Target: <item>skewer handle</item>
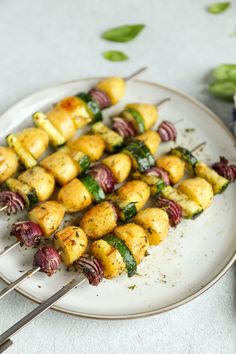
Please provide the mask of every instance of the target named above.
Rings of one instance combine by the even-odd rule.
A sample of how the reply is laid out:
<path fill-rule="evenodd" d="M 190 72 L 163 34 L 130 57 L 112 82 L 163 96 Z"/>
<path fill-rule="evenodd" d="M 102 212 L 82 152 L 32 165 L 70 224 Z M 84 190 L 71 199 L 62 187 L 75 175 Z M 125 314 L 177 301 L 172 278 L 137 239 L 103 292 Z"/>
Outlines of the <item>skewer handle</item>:
<path fill-rule="evenodd" d="M 16 323 L 1 335 L 0 336 L 0 345 L 7 343 L 7 342 L 10 338 L 11 337 L 37 317 L 43 313 L 57 302 L 64 296 L 69 293 L 72 289 L 79 285 L 87 279 L 84 275 L 80 274 L 82 275 L 77 278 L 74 278 L 57 292 L 49 298 L 43 302 L 32 311 Z"/>
<path fill-rule="evenodd" d="M 0 257 L 5 255 L 6 254 L 18 245 L 20 244 L 20 241 L 15 241 L 14 243 L 5 247 L 0 253 Z"/>
<path fill-rule="evenodd" d="M 6 351 L 13 343 L 9 338 L 8 340 L 1 345 L 0 346 L 0 353 L 2 353 Z"/>
<path fill-rule="evenodd" d="M 6 286 L 1 292 L 0 290 L 0 300 L 6 295 L 16 288 L 19 285 L 24 282 L 24 280 L 30 277 L 40 270 L 40 267 L 33 267 L 25 273 L 15 281 Z"/>

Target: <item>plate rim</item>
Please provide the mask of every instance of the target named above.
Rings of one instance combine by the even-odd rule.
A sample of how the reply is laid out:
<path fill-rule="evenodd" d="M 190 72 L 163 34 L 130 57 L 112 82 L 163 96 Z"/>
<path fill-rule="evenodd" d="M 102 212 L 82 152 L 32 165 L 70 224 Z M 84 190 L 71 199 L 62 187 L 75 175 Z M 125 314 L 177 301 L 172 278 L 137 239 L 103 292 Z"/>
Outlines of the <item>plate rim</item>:
<path fill-rule="evenodd" d="M 181 300 L 159 309 L 148 311 L 140 312 L 128 315 L 107 315 L 89 314 L 65 309 L 59 306 L 52 306 L 51 309 L 61 313 L 78 317 L 97 320 L 127 320 L 147 317 L 164 313 L 177 308 L 195 299 L 211 288 L 215 283 L 219 281 L 224 274 L 229 270 L 236 260 L 236 249 L 232 256 L 223 268 L 207 283 L 199 290 Z M 161 88 L 168 90 L 188 100 L 211 116 L 214 121 L 223 128 L 233 142 L 236 143 L 236 139 L 229 129 L 224 124 L 218 116 L 205 105 L 196 99 L 188 95 L 169 86 L 146 80 L 134 79 L 131 81 L 134 81 Z M 19 100 L 0 115 L 0 120 L 6 114 L 7 114 L 19 104 L 32 97 L 47 90 L 54 89 L 58 87 L 82 81 L 95 80 L 100 80 L 105 77 L 87 77 L 79 79 L 66 81 L 58 84 L 52 85 L 36 91 Z M 16 288 L 15 291 L 16 291 L 28 299 L 39 304 L 43 301 L 40 301 L 26 291 Z M 0 278 L 7 284 L 12 283 L 0 272 Z"/>

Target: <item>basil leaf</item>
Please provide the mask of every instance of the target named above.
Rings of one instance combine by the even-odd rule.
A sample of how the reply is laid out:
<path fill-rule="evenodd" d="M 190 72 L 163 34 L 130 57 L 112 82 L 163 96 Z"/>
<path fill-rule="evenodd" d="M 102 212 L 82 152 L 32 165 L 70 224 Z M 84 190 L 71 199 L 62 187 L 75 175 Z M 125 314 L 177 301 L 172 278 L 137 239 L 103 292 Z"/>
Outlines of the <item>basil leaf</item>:
<path fill-rule="evenodd" d="M 110 41 L 119 42 L 127 42 L 133 39 L 144 29 L 145 25 L 141 24 L 137 24 L 135 25 L 126 25 L 110 29 L 109 29 L 102 34 L 102 38 Z"/>
<path fill-rule="evenodd" d="M 116 51 L 110 50 L 112 51 L 107 51 L 103 53 L 103 57 L 107 60 L 115 62 L 120 61 L 124 61 L 129 59 L 129 57 L 124 53 L 120 51 Z"/>
<path fill-rule="evenodd" d="M 221 80 L 215 82 L 210 85 L 209 86 L 209 91 L 215 96 L 223 100 L 229 101 L 233 101 L 233 97 L 236 92 L 236 80 Z"/>
<path fill-rule="evenodd" d="M 214 79 L 217 80 L 226 80 L 224 79 L 236 80 L 236 64 L 222 64 L 215 68 L 212 73 Z"/>
<path fill-rule="evenodd" d="M 217 2 L 219 3 L 214 3 L 210 5 L 209 5 L 207 9 L 209 13 L 214 14 L 219 14 L 227 10 L 231 5 L 231 3 L 229 2 Z"/>

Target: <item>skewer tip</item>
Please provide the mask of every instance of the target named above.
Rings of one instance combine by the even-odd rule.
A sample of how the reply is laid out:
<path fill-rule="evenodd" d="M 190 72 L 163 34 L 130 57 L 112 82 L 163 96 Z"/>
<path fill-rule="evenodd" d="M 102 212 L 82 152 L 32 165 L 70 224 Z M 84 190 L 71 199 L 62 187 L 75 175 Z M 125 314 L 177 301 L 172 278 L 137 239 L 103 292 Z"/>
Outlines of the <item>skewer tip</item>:
<path fill-rule="evenodd" d="M 134 72 L 130 75 L 126 77 L 124 77 L 124 81 L 126 82 L 132 79 L 137 76 L 143 72 L 147 70 L 148 67 L 143 67 Z"/>
<path fill-rule="evenodd" d="M 157 107 L 158 108 L 163 104 L 170 101 L 171 99 L 172 98 L 168 97 L 163 99 L 154 105 Z"/>

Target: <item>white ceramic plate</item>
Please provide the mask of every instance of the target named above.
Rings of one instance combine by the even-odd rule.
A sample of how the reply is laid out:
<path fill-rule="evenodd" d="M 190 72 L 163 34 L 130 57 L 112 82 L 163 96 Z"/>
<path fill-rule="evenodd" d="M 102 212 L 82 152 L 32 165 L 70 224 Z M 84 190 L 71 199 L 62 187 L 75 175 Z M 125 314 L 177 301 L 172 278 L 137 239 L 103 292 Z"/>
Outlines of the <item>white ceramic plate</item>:
<path fill-rule="evenodd" d="M 170 231 L 169 236 L 162 244 L 157 247 L 150 248 L 150 255 L 146 257 L 138 269 L 138 274 L 132 278 L 128 278 L 125 274 L 114 280 L 104 281 L 97 287 L 90 286 L 86 283 L 74 290 L 57 304 L 54 308 L 67 313 L 94 318 L 112 319 L 140 317 L 163 312 L 183 304 L 197 296 L 207 289 L 223 275 L 235 260 L 236 256 L 236 221 L 235 217 L 236 203 L 236 186 L 231 184 L 224 194 L 215 197 L 213 205 L 195 221 L 185 220 L 175 229 Z M 174 122 L 182 120 L 177 126 L 178 130 L 177 144 L 190 148 L 204 141 L 208 142 L 205 149 L 197 154 L 199 158 L 210 164 L 221 155 L 235 161 L 236 151 L 234 138 L 215 115 L 205 107 L 194 100 L 166 87 L 151 83 L 136 80 L 129 83 L 125 97 L 119 104 L 106 112 L 106 117 L 109 113 L 119 112 L 127 102 L 138 101 L 154 103 L 165 97 L 171 97 L 171 102 L 164 105 L 160 110 L 160 120 L 167 119 Z M 31 114 L 37 110 L 48 110 L 50 106 L 61 98 L 82 91 L 86 91 L 96 83 L 98 79 L 85 79 L 77 81 L 66 83 L 40 91 L 21 101 L 1 116 L 0 121 L 1 130 L 0 135 L 2 142 L 7 134 L 23 127 L 31 125 Z M 66 272 L 63 268 L 54 276 L 49 278 L 39 273 L 23 283 L 19 290 L 22 294 L 31 299 L 39 302 L 49 297 L 73 277 L 74 273 Z M 0 260 L 0 275 L 7 282 L 14 280 L 32 266 L 33 250 L 18 247 Z M 14 219 L 2 214 L 0 220 L 1 238 L 0 242 L 1 248 L 13 241 L 8 235 L 10 226 Z M 166 153 L 174 143 L 168 143 L 160 147 L 158 154 Z M 186 133 L 186 129 L 194 130 Z M 23 214 L 16 218 L 24 218 Z"/>

